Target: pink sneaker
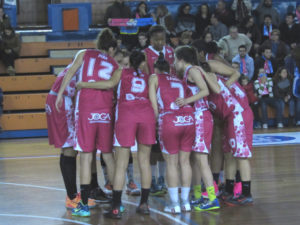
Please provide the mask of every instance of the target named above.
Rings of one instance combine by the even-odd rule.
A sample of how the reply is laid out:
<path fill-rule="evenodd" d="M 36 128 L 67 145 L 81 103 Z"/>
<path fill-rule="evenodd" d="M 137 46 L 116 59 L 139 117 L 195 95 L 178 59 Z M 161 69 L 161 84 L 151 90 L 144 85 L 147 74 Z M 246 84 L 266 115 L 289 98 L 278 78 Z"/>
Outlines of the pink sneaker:
<path fill-rule="evenodd" d="M 234 186 L 234 197 L 239 197 L 242 193 L 242 182 L 237 182 L 239 183 L 235 183 Z"/>

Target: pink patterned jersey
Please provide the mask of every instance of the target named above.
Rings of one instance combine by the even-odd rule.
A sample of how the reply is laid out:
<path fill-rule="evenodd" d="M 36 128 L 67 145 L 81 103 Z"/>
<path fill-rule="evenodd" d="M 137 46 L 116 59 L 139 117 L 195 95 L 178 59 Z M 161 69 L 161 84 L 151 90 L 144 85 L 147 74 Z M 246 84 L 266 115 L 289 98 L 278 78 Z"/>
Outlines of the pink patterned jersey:
<path fill-rule="evenodd" d="M 109 80 L 114 72 L 118 67 L 118 66 L 114 59 L 108 55 L 97 50 L 86 50 L 83 59 L 83 64 L 77 79 L 78 81 L 89 82 L 95 82 L 103 80 Z M 88 89 L 81 89 L 77 95 L 76 104 L 76 108 L 80 111 L 90 111 L 113 107 L 113 89 L 106 90 Z"/>
<path fill-rule="evenodd" d="M 195 68 L 199 69 L 200 72 L 202 77 L 204 76 L 202 74 L 200 68 L 194 66 L 188 66 L 185 71 L 184 74 L 184 78 L 183 78 L 188 87 L 191 91 L 193 95 L 197 94 L 200 91 L 198 86 L 195 84 L 188 81 L 188 75 L 191 68 Z M 200 99 L 194 103 L 194 107 L 196 111 L 201 111 L 208 110 L 209 108 L 208 104 L 207 97 L 205 97 Z"/>
<path fill-rule="evenodd" d="M 186 85 L 179 79 L 177 77 L 166 74 L 159 74 L 157 75 L 158 79 L 158 83 L 157 96 L 160 114 L 162 114 L 166 112 L 193 112 L 194 110 L 191 105 L 187 105 L 181 108 L 180 108 L 175 104 L 175 100 L 180 97 L 181 98 L 186 98 L 188 95 L 189 91 Z"/>
<path fill-rule="evenodd" d="M 153 74 L 154 72 L 154 65 L 159 55 L 159 51 L 155 50 L 151 45 L 143 51 L 146 53 L 147 62 L 149 69 L 150 74 Z M 169 62 L 172 74 L 175 74 L 175 70 L 173 66 L 174 62 L 174 50 L 169 46 L 165 45 L 162 51 L 164 55 L 166 60 Z"/>
<path fill-rule="evenodd" d="M 67 71 L 68 71 L 72 64 L 69 64 L 64 70 L 60 72 L 51 89 L 52 92 L 57 93 L 58 93 L 65 75 L 66 75 Z M 70 82 L 67 86 L 63 93 L 64 96 L 73 97 L 74 97 L 76 89 L 76 76 L 73 76 Z M 77 70 L 76 75 L 78 75 L 78 71 Z"/>
<path fill-rule="evenodd" d="M 141 100 L 145 101 L 145 100 L 149 102 L 148 87 L 148 85 L 149 75 L 141 72 L 142 71 L 139 71 L 139 75 L 134 69 L 130 68 L 127 68 L 122 70 L 121 78 L 119 83 L 118 90 L 118 105 L 121 105 L 125 103 L 137 103 L 141 102 Z"/>

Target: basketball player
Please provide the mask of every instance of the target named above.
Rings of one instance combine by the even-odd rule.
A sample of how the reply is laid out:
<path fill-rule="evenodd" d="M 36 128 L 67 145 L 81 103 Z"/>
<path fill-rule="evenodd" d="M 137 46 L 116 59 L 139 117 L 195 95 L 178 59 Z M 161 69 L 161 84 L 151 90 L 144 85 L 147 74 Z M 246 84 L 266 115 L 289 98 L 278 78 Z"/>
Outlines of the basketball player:
<path fill-rule="evenodd" d="M 151 75 L 149 83 L 149 94 L 152 105 L 159 122 L 159 138 L 162 151 L 167 164 L 167 178 L 168 190 L 171 201 L 170 205 L 165 207 L 163 211 L 170 213 L 178 213 L 192 211 L 189 202 L 189 195 L 192 173 L 189 159 L 195 136 L 194 109 L 189 105 L 178 107 L 175 102 L 178 97 L 183 98 L 187 96 L 188 89 L 181 80 L 174 76 L 169 75 L 170 71 L 169 63 L 164 59 L 164 55 L 161 52 L 157 61 L 154 65 L 155 70 L 155 74 Z M 178 169 L 178 165 L 180 169 L 182 187 L 181 188 L 181 206 L 180 204 L 178 190 L 178 185 L 180 178 Z"/>
<path fill-rule="evenodd" d="M 210 152 L 213 127 L 213 119 L 208 107 L 207 96 L 210 94 L 204 78 L 205 72 L 198 66 L 197 53 L 193 47 L 185 46 L 180 46 L 175 51 L 175 67 L 178 74 L 183 74 L 183 80 L 192 92 L 193 96 L 188 98 L 180 98 L 176 100 L 176 105 L 183 106 L 190 103 L 194 103 L 195 113 L 196 136 L 193 148 L 193 153 L 192 157 L 195 162 L 194 166 L 195 168 L 194 172 L 197 176 L 198 181 L 194 187 L 194 195 L 196 199 L 199 199 L 199 205 L 193 208 L 197 211 L 211 210 L 220 208 L 220 205 L 216 197 L 212 174 L 208 160 L 208 155 Z M 208 195 L 209 201 L 206 203 L 201 195 L 201 178 L 203 179 Z M 216 83 L 212 89 L 215 92 L 220 92 L 220 88 Z M 198 167 L 200 170 L 196 170 Z"/>
<path fill-rule="evenodd" d="M 80 151 L 80 184 L 82 201 L 78 204 L 77 208 L 72 211 L 72 215 L 79 216 L 90 216 L 90 212 L 87 206 L 88 197 L 90 194 L 91 172 L 91 165 L 93 156 L 97 149 L 101 151 L 108 167 L 109 178 L 113 181 L 114 171 L 114 161 L 112 151 L 113 125 L 113 90 L 105 90 L 105 91 L 90 89 L 83 89 L 77 92 L 75 111 L 75 150 Z M 118 65 L 110 55 L 114 52 L 117 45 L 116 41 L 110 29 L 104 28 L 100 33 L 97 39 L 97 49 L 93 50 L 83 50 L 78 53 L 72 65 L 68 71 L 64 79 L 56 100 L 56 107 L 58 111 L 61 108 L 63 91 L 78 69 L 81 67 L 78 81 L 93 82 L 103 80 L 108 80 L 118 68 Z"/>

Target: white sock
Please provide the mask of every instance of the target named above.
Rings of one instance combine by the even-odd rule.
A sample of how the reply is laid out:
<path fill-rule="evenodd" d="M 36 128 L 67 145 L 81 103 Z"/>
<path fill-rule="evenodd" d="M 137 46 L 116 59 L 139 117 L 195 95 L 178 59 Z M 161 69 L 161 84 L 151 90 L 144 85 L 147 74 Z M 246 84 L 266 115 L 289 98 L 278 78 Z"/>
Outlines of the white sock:
<path fill-rule="evenodd" d="M 168 192 L 169 192 L 170 199 L 173 205 L 174 203 L 174 205 L 178 204 L 179 200 L 178 191 L 178 187 L 171 187 L 173 188 L 168 188 Z"/>
<path fill-rule="evenodd" d="M 166 162 L 164 161 L 158 161 L 159 173 L 159 177 L 162 177 L 160 176 L 164 177 L 165 176 L 166 166 Z"/>
<path fill-rule="evenodd" d="M 157 175 L 157 165 L 151 165 L 151 169 L 152 177 L 155 177 L 156 179 Z"/>
<path fill-rule="evenodd" d="M 181 199 L 183 203 L 188 202 L 189 198 L 190 187 L 181 187 Z"/>

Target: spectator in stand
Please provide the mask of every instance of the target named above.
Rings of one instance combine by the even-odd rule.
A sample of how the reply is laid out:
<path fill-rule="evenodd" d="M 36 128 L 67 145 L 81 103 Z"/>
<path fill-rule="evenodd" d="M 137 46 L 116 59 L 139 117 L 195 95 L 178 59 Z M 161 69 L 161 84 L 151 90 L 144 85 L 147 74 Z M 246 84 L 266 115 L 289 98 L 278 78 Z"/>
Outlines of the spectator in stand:
<path fill-rule="evenodd" d="M 252 42 L 252 47 L 249 53 L 250 56 L 255 57 L 256 57 L 259 51 L 258 50 L 261 43 L 261 33 L 258 26 L 257 25 L 254 20 L 254 17 L 252 16 L 247 16 L 244 20 L 242 24 L 240 24 L 239 31 L 240 32 L 247 35 L 248 37 Z"/>
<path fill-rule="evenodd" d="M 238 32 L 238 28 L 235 26 L 231 26 L 229 30 L 229 35 L 225 36 L 218 41 L 218 46 L 221 48 L 224 55 L 224 57 L 227 61 L 231 62 L 234 56 L 236 56 L 238 53 L 238 47 L 242 45 L 245 45 L 246 47 L 247 53 L 249 52 L 252 46 L 252 42 L 245 34 L 239 33 Z"/>
<path fill-rule="evenodd" d="M 185 31 L 181 33 L 180 38 L 179 45 L 187 45 L 191 44 L 192 40 L 193 42 L 192 35 L 189 31 Z"/>
<path fill-rule="evenodd" d="M 221 62 L 225 64 L 230 66 L 230 63 L 224 59 L 220 53 L 220 49 L 215 41 L 210 41 L 212 42 L 206 43 L 206 47 L 205 50 L 206 54 L 205 56 L 206 60 L 216 60 Z"/>
<path fill-rule="evenodd" d="M 254 115 L 254 119 L 256 123 L 254 123 L 254 128 L 261 128 L 259 112 L 259 100 L 256 93 L 254 91 L 254 87 L 253 82 L 250 82 L 248 77 L 242 74 L 240 78 L 240 83 L 244 89 L 248 99 L 249 103 Z"/>
<path fill-rule="evenodd" d="M 10 20 L 7 14 L 4 13 L 3 8 L 0 8 L 0 35 L 2 35 L 4 31 L 5 26 L 6 27 L 9 27 L 10 25 Z"/>
<path fill-rule="evenodd" d="M 257 77 L 256 75 L 259 74 L 258 68 L 264 68 L 265 72 L 266 73 L 268 77 L 273 77 L 275 73 L 277 70 L 277 62 L 273 56 L 272 58 L 272 54 L 271 47 L 269 46 L 265 46 L 262 50 L 262 55 L 256 58 L 255 61 L 255 67 L 254 65 L 255 71 L 255 76 L 254 78 L 256 81 Z"/>
<path fill-rule="evenodd" d="M 158 5 L 156 9 L 156 13 L 155 15 L 157 24 L 162 26 L 165 28 L 167 36 L 169 36 L 169 38 L 172 33 L 172 35 L 176 35 L 175 32 L 175 23 L 172 16 L 169 12 L 167 7 L 164 5 Z"/>
<path fill-rule="evenodd" d="M 242 24 L 242 23 L 246 17 L 250 16 L 251 14 L 252 9 L 252 5 L 251 0 L 234 0 L 231 6 L 231 8 L 235 13 L 235 20 L 236 20 L 238 24 Z"/>
<path fill-rule="evenodd" d="M 215 15 L 218 17 L 219 21 L 226 25 L 228 27 L 235 25 L 234 13 L 229 9 L 226 8 L 226 2 L 223 0 L 219 0 L 217 3 L 215 11 Z"/>
<path fill-rule="evenodd" d="M 185 31 L 188 31 L 192 33 L 193 35 L 196 31 L 196 21 L 194 15 L 190 14 L 191 7 L 190 4 L 186 3 L 185 3 L 181 5 L 178 10 L 177 24 L 175 29 L 176 33 L 181 33 Z"/>
<path fill-rule="evenodd" d="M 146 2 L 143 2 L 143 1 L 139 3 L 136 8 L 135 12 L 133 16 L 135 18 L 148 18 L 152 17 L 150 13 L 148 12 L 148 8 Z M 151 26 L 150 25 L 148 26 L 139 27 L 139 32 L 146 32 L 144 33 L 148 32 L 148 31 Z"/>
<path fill-rule="evenodd" d="M 15 59 L 18 58 L 21 46 L 21 41 L 19 36 L 20 35 L 15 33 L 14 29 L 9 26 L 4 28 L 4 31 L 0 45 L 0 60 L 2 61 L 6 68 L 8 74 L 11 75 L 15 75 L 15 71 L 14 64 Z"/>
<path fill-rule="evenodd" d="M 136 47 L 135 48 L 140 51 L 141 51 L 148 47 L 149 45 L 149 41 L 146 33 L 142 32 L 141 31 L 138 35 L 138 43 Z"/>
<path fill-rule="evenodd" d="M 204 3 L 199 6 L 198 11 L 196 15 L 196 26 L 197 38 L 201 37 L 203 34 L 205 30 L 210 23 L 210 19 L 211 15 L 208 4 Z"/>
<path fill-rule="evenodd" d="M 267 107 L 268 105 L 276 109 L 276 117 L 277 125 L 278 129 L 283 127 L 282 121 L 282 117 L 280 115 L 280 108 L 278 103 L 274 97 L 273 90 L 273 83 L 272 78 L 268 77 L 266 73 L 264 72 L 264 68 L 259 68 L 259 72 L 258 79 L 254 81 L 254 87 L 259 99 L 259 103 L 261 107 L 261 109 L 263 128 L 266 129 L 268 128 L 268 116 Z"/>
<path fill-rule="evenodd" d="M 300 45 L 298 45 L 293 49 L 292 49 L 289 55 L 285 57 L 285 67 L 287 70 L 289 74 L 291 74 L 292 77 L 294 77 L 296 76 L 296 72 L 295 69 L 297 66 L 296 59 L 297 61 L 297 54 L 300 54 Z M 300 57 L 298 58 L 299 62 L 300 62 Z"/>
<path fill-rule="evenodd" d="M 211 17 L 210 22 L 211 20 L 211 26 L 210 24 L 207 28 L 207 32 L 208 31 L 213 34 L 212 35 L 214 39 L 213 40 L 217 41 L 224 36 L 228 34 L 228 30 L 226 26 L 221 22 L 219 20 L 215 14 L 212 14 Z"/>
<path fill-rule="evenodd" d="M 296 16 L 295 21 L 297 24 L 300 24 L 300 3 L 297 3 L 297 4 L 295 12 Z"/>
<path fill-rule="evenodd" d="M 260 30 L 260 31 L 262 35 L 262 42 L 266 41 L 264 40 L 269 40 L 271 37 L 271 33 L 273 29 L 277 29 L 277 26 L 273 25 L 272 23 L 272 19 L 271 15 L 267 15 L 269 14 L 265 15 L 264 19 L 264 23 L 261 25 Z"/>
<path fill-rule="evenodd" d="M 254 73 L 254 61 L 252 57 L 251 57 L 247 54 L 247 50 L 245 45 L 240 45 L 238 48 L 238 52 L 239 52 L 232 60 L 232 62 L 237 62 L 239 65 L 239 71 L 242 75 L 243 74 L 248 77 L 248 80 L 251 81 L 253 77 Z"/>
<path fill-rule="evenodd" d="M 267 46 L 269 46 L 271 47 L 272 55 L 276 60 L 277 64 L 278 63 L 277 67 L 285 65 L 284 64 L 284 59 L 287 55 L 288 54 L 288 50 L 287 46 L 284 42 L 280 40 L 280 31 L 277 29 L 273 29 L 271 33 L 271 37 L 270 40 L 268 40 L 264 41 L 260 48 L 263 49 Z"/>
<path fill-rule="evenodd" d="M 213 41 L 213 34 L 210 32 L 208 31 L 204 33 L 203 38 L 202 38 L 205 43 L 209 43 L 209 42 Z"/>
<path fill-rule="evenodd" d="M 285 18 L 285 22 L 284 22 L 280 25 L 281 39 L 283 41 L 292 49 L 296 47 L 296 45 L 300 43 L 300 24 L 296 24 L 294 21 L 294 14 L 290 13 L 288 13 Z"/>
<path fill-rule="evenodd" d="M 292 51 L 293 59 L 296 61 L 295 66 L 293 76 L 294 74 L 293 89 L 293 95 L 295 96 L 296 104 L 296 125 L 299 126 L 300 126 L 300 46 L 298 46 Z"/>
<path fill-rule="evenodd" d="M 293 82 L 293 78 L 288 73 L 286 68 L 282 67 L 280 67 L 277 71 L 275 75 L 273 80 L 274 84 L 273 93 L 274 91 L 274 96 L 277 100 L 280 108 L 279 114 L 280 114 L 282 118 L 284 115 L 284 110 L 286 103 L 289 107 L 289 123 L 288 121 L 289 126 L 293 126 L 295 123 L 295 101 L 293 97 L 292 90 Z"/>
<path fill-rule="evenodd" d="M 270 15 L 272 20 L 272 24 L 277 27 L 279 26 L 280 22 L 280 17 L 278 12 L 272 5 L 272 0 L 261 0 L 260 4 L 257 7 L 254 12 L 255 12 L 257 19 L 258 24 L 261 25 L 262 25 L 265 17 L 265 15 Z"/>

